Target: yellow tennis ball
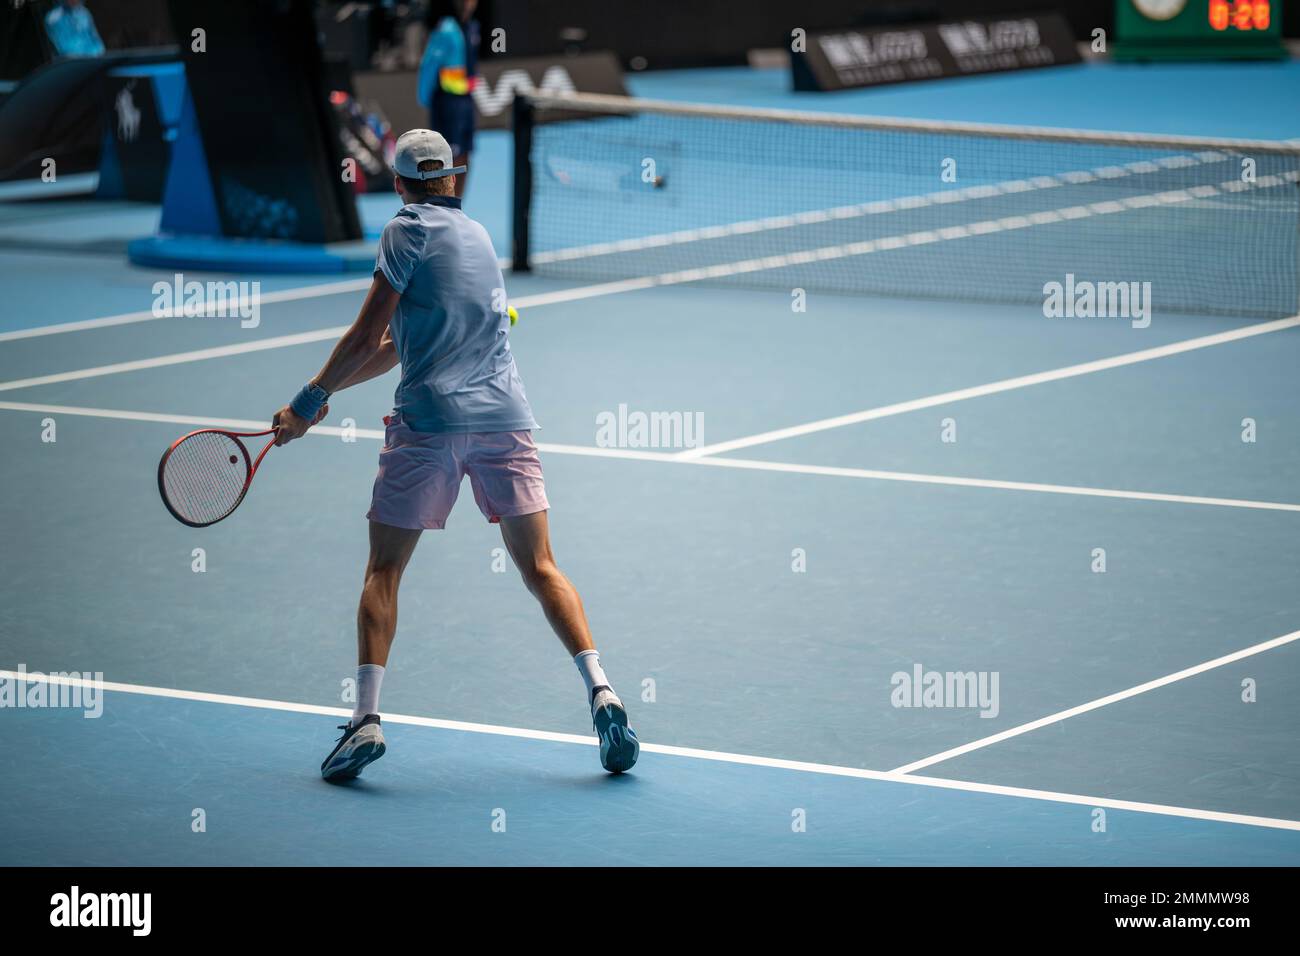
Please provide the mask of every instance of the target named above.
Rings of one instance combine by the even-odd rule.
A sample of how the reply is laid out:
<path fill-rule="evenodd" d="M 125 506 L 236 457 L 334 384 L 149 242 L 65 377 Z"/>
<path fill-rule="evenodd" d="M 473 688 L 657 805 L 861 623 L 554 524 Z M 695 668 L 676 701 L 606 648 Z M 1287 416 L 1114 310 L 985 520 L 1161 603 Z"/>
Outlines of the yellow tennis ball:
<path fill-rule="evenodd" d="M 510 321 L 510 325 L 513 326 L 518 322 L 518 315 L 517 310 L 512 306 L 508 306 L 508 314 Z"/>

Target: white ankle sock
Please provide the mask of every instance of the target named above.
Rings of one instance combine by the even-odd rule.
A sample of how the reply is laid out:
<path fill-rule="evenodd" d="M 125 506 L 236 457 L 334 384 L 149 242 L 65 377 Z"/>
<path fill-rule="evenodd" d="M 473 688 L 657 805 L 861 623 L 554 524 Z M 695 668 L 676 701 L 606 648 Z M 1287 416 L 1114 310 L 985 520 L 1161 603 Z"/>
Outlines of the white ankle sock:
<path fill-rule="evenodd" d="M 379 714 L 380 691 L 385 671 L 385 666 L 374 664 L 360 664 L 357 669 L 357 696 L 354 713 L 351 722 L 355 727 L 367 714 Z"/>
<path fill-rule="evenodd" d="M 590 701 L 593 689 L 598 686 L 607 686 L 612 687 L 599 662 L 599 654 L 597 650 L 593 649 L 579 652 L 574 658 L 575 663 L 578 668 L 586 686 L 588 700 Z"/>

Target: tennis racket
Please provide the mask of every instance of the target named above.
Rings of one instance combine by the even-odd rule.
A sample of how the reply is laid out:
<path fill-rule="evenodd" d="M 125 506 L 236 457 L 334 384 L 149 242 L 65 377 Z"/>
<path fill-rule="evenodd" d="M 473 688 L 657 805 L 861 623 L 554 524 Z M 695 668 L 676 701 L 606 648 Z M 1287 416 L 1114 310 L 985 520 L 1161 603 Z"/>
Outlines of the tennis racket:
<path fill-rule="evenodd" d="M 246 495 L 256 471 L 275 441 L 276 428 L 264 431 L 243 433 L 212 429 L 197 430 L 179 438 L 164 452 L 158 466 L 158 486 L 164 505 L 177 520 L 191 527 L 204 527 L 217 523 L 235 511 Z M 242 439 L 271 436 L 254 461 Z"/>

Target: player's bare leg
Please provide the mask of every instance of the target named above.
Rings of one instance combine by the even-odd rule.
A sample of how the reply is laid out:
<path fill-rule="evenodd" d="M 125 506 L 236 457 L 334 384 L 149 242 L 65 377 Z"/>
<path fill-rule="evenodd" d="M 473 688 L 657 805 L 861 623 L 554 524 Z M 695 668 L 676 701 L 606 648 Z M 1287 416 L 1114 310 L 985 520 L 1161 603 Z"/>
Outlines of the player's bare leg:
<path fill-rule="evenodd" d="M 586 684 L 595 728 L 601 741 L 601 761 L 606 770 L 617 773 L 630 769 L 636 762 L 640 747 L 635 734 L 628 725 L 627 714 L 600 665 L 580 596 L 572 584 L 556 564 L 549 541 L 548 512 L 542 511 L 528 515 L 502 518 L 500 523 L 504 542 L 530 593 L 538 600 L 551 627 L 574 659 Z"/>
<path fill-rule="evenodd" d="M 359 775 L 365 766 L 382 756 L 386 750 L 379 714 L 379 693 L 397 623 L 397 597 L 402 575 L 419 540 L 420 531 L 393 527 L 372 521 L 370 525 L 370 550 L 357 616 L 358 646 L 358 665 L 355 709 L 351 721 L 340 728 L 345 732 L 321 766 L 322 777 L 331 781 L 352 779 Z"/>
<path fill-rule="evenodd" d="M 556 564 L 549 541 L 548 512 L 542 511 L 530 515 L 502 518 L 500 522 L 503 540 L 530 593 L 538 600 L 550 625 L 571 656 L 594 649 L 584 608 L 578 592 Z"/>
<path fill-rule="evenodd" d="M 421 535 L 421 531 L 394 527 L 370 521 L 370 550 L 357 617 L 358 647 L 358 664 L 386 666 L 397 623 L 397 596 L 401 578 Z"/>

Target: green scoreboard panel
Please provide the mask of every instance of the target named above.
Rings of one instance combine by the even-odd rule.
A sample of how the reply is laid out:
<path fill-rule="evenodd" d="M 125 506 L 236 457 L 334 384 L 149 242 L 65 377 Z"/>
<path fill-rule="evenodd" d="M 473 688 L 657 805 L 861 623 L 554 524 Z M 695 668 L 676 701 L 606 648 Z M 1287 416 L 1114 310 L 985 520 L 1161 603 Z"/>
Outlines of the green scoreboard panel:
<path fill-rule="evenodd" d="M 1116 0 L 1116 36 L 1111 52 L 1116 59 L 1151 59 L 1283 58 L 1288 55 L 1281 38 L 1282 0 Z"/>

